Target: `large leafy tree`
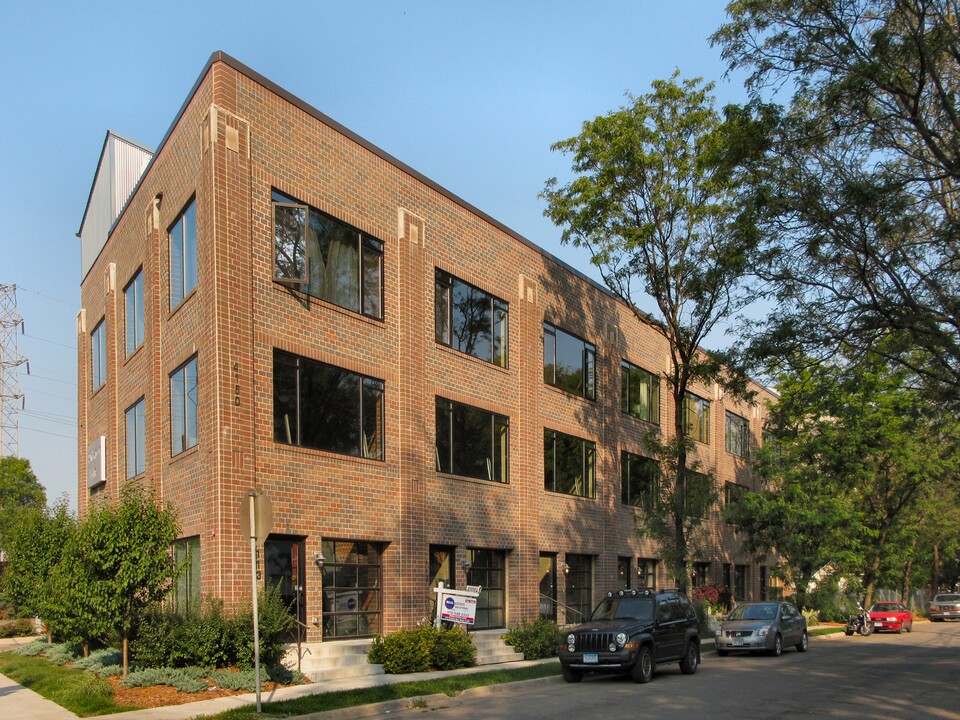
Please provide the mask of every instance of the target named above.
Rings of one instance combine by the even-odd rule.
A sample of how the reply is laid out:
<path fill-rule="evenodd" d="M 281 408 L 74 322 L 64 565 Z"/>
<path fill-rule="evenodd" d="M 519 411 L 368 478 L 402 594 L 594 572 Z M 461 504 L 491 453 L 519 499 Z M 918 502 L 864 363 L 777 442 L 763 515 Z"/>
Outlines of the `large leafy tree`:
<path fill-rule="evenodd" d="M 798 374 L 788 373 L 777 377 L 782 399 L 771 411 L 767 446 L 761 456 L 762 469 L 771 484 L 768 491 L 749 496 L 728 512 L 728 520 L 748 537 L 748 544 L 755 550 L 777 549 L 793 573 L 799 593 L 815 572 L 829 564 L 833 570 L 862 576 L 867 604 L 871 601 L 877 579 L 886 573 L 901 571 L 908 556 L 901 543 L 914 532 L 928 487 L 956 474 L 958 452 L 956 425 L 942 420 L 940 410 L 917 393 L 905 392 L 906 372 L 879 355 L 871 355 L 862 362 L 855 365 L 838 360 Z"/>
<path fill-rule="evenodd" d="M 857 353 L 882 352 L 904 366 L 939 398 L 960 402 L 960 62 L 960 26 L 957 0 L 735 0 L 728 5 L 729 20 L 714 36 L 731 68 L 750 72 L 748 85 L 758 103 L 786 97 L 763 170 L 754 176 L 753 202 L 744 204 L 745 215 L 761 227 L 768 251 L 761 272 L 771 282 L 776 303 L 758 348 L 783 355 L 785 347 L 801 345 L 805 351 L 828 356 L 842 346 Z"/>
<path fill-rule="evenodd" d="M 63 557 L 53 573 L 49 587 L 58 599 L 58 606 L 50 609 L 68 638 L 86 640 L 111 631 L 122 639 L 124 674 L 128 670 L 128 643 L 136 621 L 143 611 L 166 596 L 176 575 L 177 567 L 169 549 L 180 531 L 175 513 L 168 504 L 160 505 L 150 493 L 136 484 L 130 483 L 122 488 L 119 502 L 115 505 L 105 505 L 93 511 L 81 522 L 74 540 L 65 547 Z"/>
<path fill-rule="evenodd" d="M 0 457 L 0 548 L 5 548 L 24 510 L 42 510 L 46 502 L 45 490 L 33 473 L 29 460 L 13 456 Z"/>
<path fill-rule="evenodd" d="M 662 461 L 664 501 L 641 515 L 641 530 L 657 539 L 677 581 L 686 588 L 690 558 L 688 543 L 705 516 L 702 499 L 691 501 L 694 468 L 688 460 L 692 444 L 683 416 L 684 397 L 699 384 L 719 383 L 742 394 L 747 383 L 720 355 L 704 352 L 701 346 L 717 325 L 735 314 L 749 300 L 743 282 L 749 266 L 752 236 L 728 221 L 734 213 L 738 177 L 729 170 L 744 159 L 736 154 L 750 144 L 735 145 L 731 140 L 752 126 L 744 113 L 725 118 L 715 107 L 711 83 L 675 76 L 654 82 L 650 94 L 630 98 L 627 106 L 584 123 L 580 135 L 555 143 L 552 148 L 572 157 L 573 180 L 562 186 L 556 178 L 548 181 L 542 195 L 549 205 L 544 213 L 563 229 L 562 242 L 587 249 L 608 288 L 645 324 L 649 324 L 668 341 L 670 364 L 665 376 L 672 400 L 671 435 L 651 437 L 648 450 Z M 642 310 L 651 298 L 657 310 L 655 319 Z"/>
<path fill-rule="evenodd" d="M 9 563 L 5 574 L 5 588 L 11 601 L 20 613 L 47 617 L 46 609 L 49 602 L 54 599 L 47 590 L 46 583 L 76 531 L 76 521 L 69 512 L 67 500 L 63 497 L 52 508 L 34 509 L 23 513 L 10 535 L 6 549 Z"/>

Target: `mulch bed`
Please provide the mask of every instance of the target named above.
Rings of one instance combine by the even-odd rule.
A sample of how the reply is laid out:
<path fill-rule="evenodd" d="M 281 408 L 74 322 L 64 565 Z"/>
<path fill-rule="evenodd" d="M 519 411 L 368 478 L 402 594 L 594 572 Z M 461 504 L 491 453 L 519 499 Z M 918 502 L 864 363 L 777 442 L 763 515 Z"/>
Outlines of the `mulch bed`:
<path fill-rule="evenodd" d="M 228 696 L 250 694 L 248 690 L 240 690 L 236 691 L 212 687 L 208 690 L 195 693 L 184 693 L 173 687 L 164 685 L 147 687 L 125 687 L 121 685 L 121 677 L 109 677 L 108 679 L 114 689 L 114 701 L 117 705 L 150 708 L 184 704 Z M 280 686 L 271 681 L 262 682 L 262 692 L 267 693 Z"/>

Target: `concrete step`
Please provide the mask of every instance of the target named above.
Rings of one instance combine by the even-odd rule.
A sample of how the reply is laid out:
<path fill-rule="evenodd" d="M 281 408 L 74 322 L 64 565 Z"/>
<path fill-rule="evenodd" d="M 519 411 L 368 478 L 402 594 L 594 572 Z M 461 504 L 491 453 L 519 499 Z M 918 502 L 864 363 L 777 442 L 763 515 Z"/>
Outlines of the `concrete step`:
<path fill-rule="evenodd" d="M 523 655 L 516 652 L 502 640 L 503 630 L 485 630 L 470 633 L 470 637 L 477 650 L 476 665 L 486 665 L 513 662 L 523 660 Z"/>

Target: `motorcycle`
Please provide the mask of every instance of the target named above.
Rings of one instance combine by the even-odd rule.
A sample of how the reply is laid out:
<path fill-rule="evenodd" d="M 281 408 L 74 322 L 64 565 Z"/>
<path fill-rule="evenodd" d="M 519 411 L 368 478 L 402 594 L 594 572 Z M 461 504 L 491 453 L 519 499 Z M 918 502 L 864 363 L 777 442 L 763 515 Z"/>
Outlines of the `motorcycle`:
<path fill-rule="evenodd" d="M 847 637 L 858 633 L 863 636 L 868 636 L 874 632 L 874 624 L 869 615 L 864 609 L 862 605 L 858 601 L 858 613 L 849 616 L 844 633 Z"/>

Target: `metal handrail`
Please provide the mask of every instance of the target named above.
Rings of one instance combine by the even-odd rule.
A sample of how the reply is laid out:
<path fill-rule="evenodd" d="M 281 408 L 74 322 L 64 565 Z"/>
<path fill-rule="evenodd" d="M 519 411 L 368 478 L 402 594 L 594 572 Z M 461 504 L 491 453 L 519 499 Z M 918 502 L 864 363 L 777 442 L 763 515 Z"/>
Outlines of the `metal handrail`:
<path fill-rule="evenodd" d="M 566 612 L 572 613 L 579 616 L 579 620 L 574 621 L 578 623 L 583 621 L 584 617 L 584 613 L 576 608 L 560 602 L 556 599 L 550 596 L 540 593 L 540 601 L 546 600 L 554 605 L 558 610 L 561 608 Z"/>

